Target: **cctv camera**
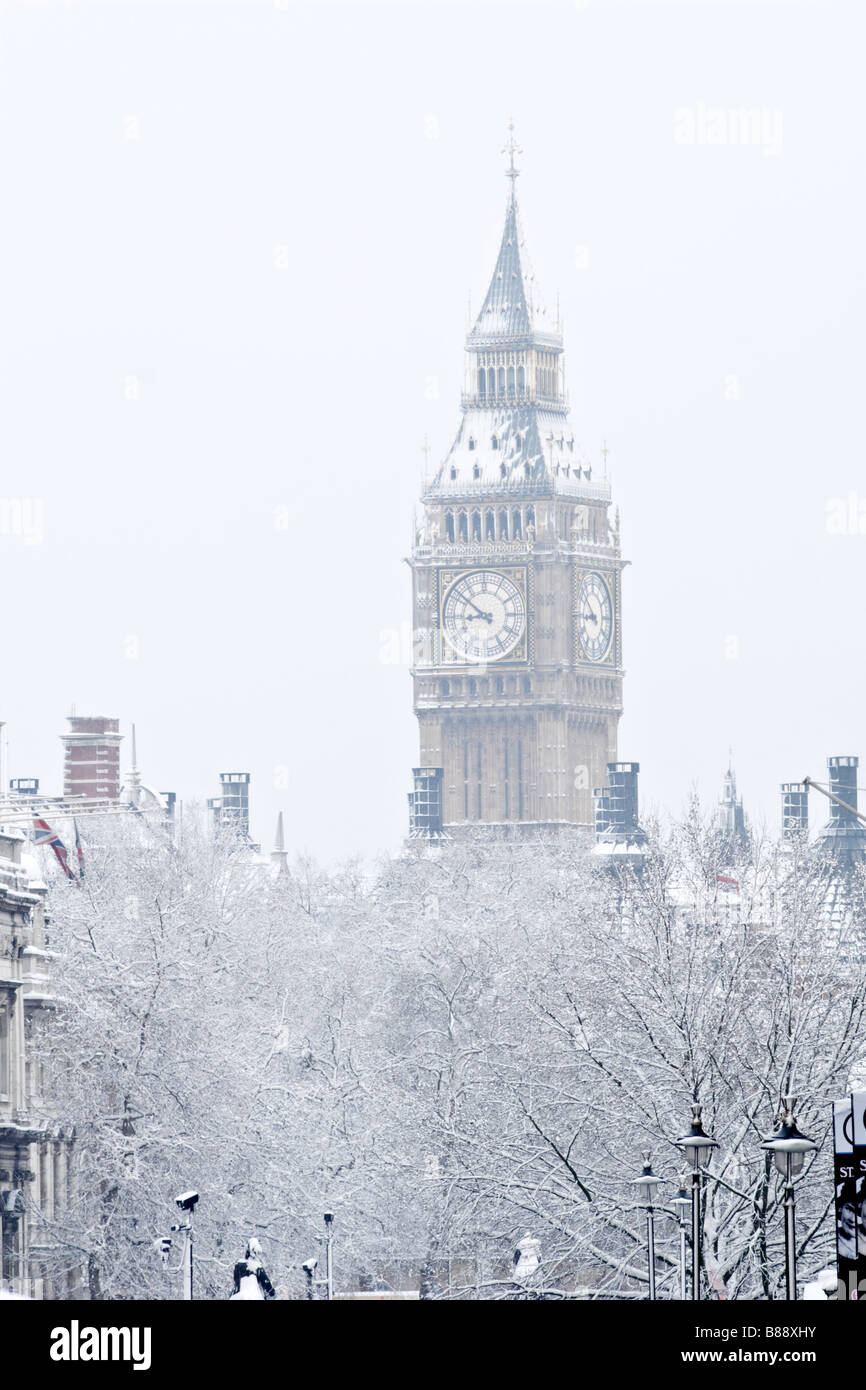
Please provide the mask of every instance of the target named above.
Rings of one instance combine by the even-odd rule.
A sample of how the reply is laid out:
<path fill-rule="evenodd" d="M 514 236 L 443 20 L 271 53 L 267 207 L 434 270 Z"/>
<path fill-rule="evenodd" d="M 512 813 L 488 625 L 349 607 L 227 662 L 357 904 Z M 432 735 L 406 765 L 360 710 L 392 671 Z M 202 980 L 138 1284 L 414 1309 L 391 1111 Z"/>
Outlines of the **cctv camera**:
<path fill-rule="evenodd" d="M 192 1212 L 199 1200 L 199 1193 L 195 1191 L 191 1191 L 178 1195 L 175 1199 L 176 1204 L 180 1210 Z"/>
<path fill-rule="evenodd" d="M 324 1214 L 324 1220 L 326 1225 L 330 1225 L 334 1219 L 334 1213 L 331 1211 L 326 1211 Z"/>
<path fill-rule="evenodd" d="M 312 1277 L 313 1274 L 318 1265 L 318 1259 L 312 1258 L 303 1263 L 302 1268 L 308 1277 Z"/>

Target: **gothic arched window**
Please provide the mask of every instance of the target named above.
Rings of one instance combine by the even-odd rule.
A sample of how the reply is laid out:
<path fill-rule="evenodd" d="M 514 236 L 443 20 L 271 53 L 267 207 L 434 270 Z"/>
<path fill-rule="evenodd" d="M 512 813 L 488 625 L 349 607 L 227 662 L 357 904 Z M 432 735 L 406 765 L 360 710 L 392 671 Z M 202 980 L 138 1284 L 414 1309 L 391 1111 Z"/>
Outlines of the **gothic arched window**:
<path fill-rule="evenodd" d="M 465 511 L 460 511 L 458 515 L 458 537 L 460 541 L 468 541 L 468 519 Z"/>
<path fill-rule="evenodd" d="M 495 540 L 495 518 L 493 510 L 488 510 L 485 514 L 485 540 Z"/>
<path fill-rule="evenodd" d="M 449 511 L 445 515 L 446 537 L 447 541 L 454 543 L 455 537 L 454 516 L 453 512 Z"/>
<path fill-rule="evenodd" d="M 522 525 L 521 514 L 519 510 L 514 510 L 512 514 L 512 535 L 515 540 L 522 536 Z"/>
<path fill-rule="evenodd" d="M 473 468 L 473 476 L 475 480 L 479 479 L 481 475 L 481 471 L 480 466 L 476 463 Z"/>
<path fill-rule="evenodd" d="M 452 465 L 450 472 L 450 477 L 452 481 L 457 480 L 457 471 L 456 466 Z"/>
<path fill-rule="evenodd" d="M 499 538 L 507 540 L 509 535 L 508 520 L 507 510 L 502 509 L 499 513 L 498 519 L 499 529 Z"/>
<path fill-rule="evenodd" d="M 528 527 L 530 525 L 535 526 L 535 518 L 534 507 L 528 507 L 526 513 L 526 523 Z"/>
<path fill-rule="evenodd" d="M 468 447 L 470 451 L 474 451 L 476 446 L 474 438 L 470 435 L 468 442 Z"/>
<path fill-rule="evenodd" d="M 500 395 L 505 395 L 505 367 L 499 367 L 498 372 L 498 391 Z"/>
<path fill-rule="evenodd" d="M 486 394 L 486 372 L 484 368 L 478 368 L 478 390 L 480 395 L 483 396 Z"/>
<path fill-rule="evenodd" d="M 481 541 L 482 537 L 481 514 L 479 510 L 472 513 L 472 540 Z"/>
<path fill-rule="evenodd" d="M 515 372 L 513 366 L 508 366 L 508 391 L 509 395 L 513 395 L 515 390 Z"/>
<path fill-rule="evenodd" d="M 525 389 L 525 370 L 522 365 L 518 367 L 517 374 L 518 392 L 523 393 Z"/>
<path fill-rule="evenodd" d="M 494 450 L 498 450 L 499 446 L 499 441 L 498 436 L 494 434 L 491 440 L 491 448 Z"/>
<path fill-rule="evenodd" d="M 495 382 L 496 380 L 495 369 L 491 367 L 488 371 L 488 394 L 491 396 L 495 395 Z"/>

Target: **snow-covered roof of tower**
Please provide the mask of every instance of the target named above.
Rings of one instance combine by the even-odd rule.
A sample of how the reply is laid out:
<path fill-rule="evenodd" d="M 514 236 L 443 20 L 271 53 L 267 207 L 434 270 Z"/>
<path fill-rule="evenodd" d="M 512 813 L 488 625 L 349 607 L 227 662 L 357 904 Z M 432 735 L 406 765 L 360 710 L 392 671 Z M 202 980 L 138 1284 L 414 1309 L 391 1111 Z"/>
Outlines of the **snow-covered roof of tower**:
<path fill-rule="evenodd" d="M 485 342 L 527 337 L 537 334 L 561 344 L 561 337 L 556 326 L 550 319 L 538 288 L 522 233 L 513 180 L 499 252 L 487 293 L 475 323 L 467 339 L 467 346 L 481 347 Z"/>
<path fill-rule="evenodd" d="M 505 405 L 495 410 L 466 410 L 451 449 L 425 491 L 425 496 L 446 496 L 468 493 L 533 493 L 552 491 L 588 501 L 610 501 L 610 482 L 589 464 L 566 416 L 559 412 L 532 405 Z"/>

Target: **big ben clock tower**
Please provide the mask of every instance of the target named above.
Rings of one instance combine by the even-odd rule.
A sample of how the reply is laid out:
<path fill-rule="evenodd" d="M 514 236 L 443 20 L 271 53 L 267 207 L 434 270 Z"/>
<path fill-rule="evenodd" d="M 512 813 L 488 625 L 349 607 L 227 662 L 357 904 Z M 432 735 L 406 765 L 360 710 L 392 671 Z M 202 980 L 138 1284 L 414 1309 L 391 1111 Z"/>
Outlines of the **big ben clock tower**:
<path fill-rule="evenodd" d="M 449 452 L 423 491 L 423 518 L 413 546 L 414 706 L 420 728 L 420 760 L 438 779 L 444 828 L 451 834 L 480 823 L 504 838 L 524 838 L 565 826 L 593 826 L 592 789 L 606 781 L 606 765 L 617 758 L 617 725 L 622 710 L 621 561 L 618 522 L 610 522 L 610 483 L 581 453 L 568 414 L 560 324 L 550 321 L 540 301 L 521 236 L 516 195 L 515 143 L 509 140 L 509 190 L 502 241 L 487 294 L 466 342 L 466 375 L 460 426 Z"/>

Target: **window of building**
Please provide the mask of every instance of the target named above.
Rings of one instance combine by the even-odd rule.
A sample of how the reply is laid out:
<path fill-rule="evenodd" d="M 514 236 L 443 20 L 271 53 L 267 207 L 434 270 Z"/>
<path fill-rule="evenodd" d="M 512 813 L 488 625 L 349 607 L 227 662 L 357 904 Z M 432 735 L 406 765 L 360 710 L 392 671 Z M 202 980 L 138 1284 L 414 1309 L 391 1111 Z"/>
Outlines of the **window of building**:
<path fill-rule="evenodd" d="M 499 529 L 499 538 L 507 540 L 509 537 L 508 518 L 507 511 L 500 510 L 498 519 Z"/>
<path fill-rule="evenodd" d="M 474 438 L 470 436 L 468 442 L 468 447 L 470 451 L 474 451 L 476 446 Z"/>
<path fill-rule="evenodd" d="M 514 510 L 512 514 L 512 538 L 517 539 L 522 538 L 522 522 L 520 510 Z"/>
<path fill-rule="evenodd" d="M 452 511 L 447 512 L 445 518 L 446 540 L 453 543 L 455 539 L 454 515 Z"/>
<path fill-rule="evenodd" d="M 507 474 L 507 467 L 504 461 L 500 465 L 500 477 L 505 478 Z"/>
<path fill-rule="evenodd" d="M 498 372 L 498 391 L 500 395 L 504 395 L 505 391 L 505 367 L 499 367 Z"/>
<path fill-rule="evenodd" d="M 495 540 L 495 516 L 493 510 L 488 510 L 485 514 L 485 539 L 491 541 Z"/>
<path fill-rule="evenodd" d="M 513 395 L 515 390 L 515 371 L 513 366 L 508 366 L 508 389 L 509 395 Z"/>
<path fill-rule="evenodd" d="M 481 541 L 482 537 L 482 531 L 481 514 L 479 510 L 472 513 L 472 540 Z"/>
<path fill-rule="evenodd" d="M 456 466 L 452 466 L 450 472 L 450 476 L 452 481 L 457 479 L 457 471 Z"/>
<path fill-rule="evenodd" d="M 474 678 L 470 678 L 468 683 L 470 696 L 476 696 L 478 692 L 478 681 Z"/>
<path fill-rule="evenodd" d="M 496 694 L 500 695 L 504 693 L 504 680 L 502 676 L 497 676 L 495 679 L 495 688 Z"/>
<path fill-rule="evenodd" d="M 531 694 L 531 682 L 530 677 L 524 676 L 522 679 L 522 686 L 524 694 Z"/>
<path fill-rule="evenodd" d="M 473 468 L 473 478 L 477 481 L 481 475 L 481 471 L 480 466 L 476 463 Z"/>
<path fill-rule="evenodd" d="M 499 441 L 498 436 L 494 434 L 491 440 L 491 448 L 494 450 L 498 450 L 499 446 Z"/>
<path fill-rule="evenodd" d="M 525 389 L 525 369 L 521 364 L 517 369 L 518 392 L 523 393 Z"/>
<path fill-rule="evenodd" d="M 526 516 L 526 522 L 527 526 L 535 526 L 535 518 L 534 507 L 527 507 Z"/>
<path fill-rule="evenodd" d="M 461 511 L 458 516 L 458 537 L 460 541 L 468 541 L 468 519 L 465 511 Z"/>
<path fill-rule="evenodd" d="M 451 693 L 450 681 L 446 679 L 441 681 L 440 688 L 442 697 L 448 698 Z"/>
<path fill-rule="evenodd" d="M 486 372 L 484 368 L 480 368 L 478 371 L 478 390 L 480 395 L 483 396 L 486 394 Z"/>
<path fill-rule="evenodd" d="M 495 395 L 495 382 L 496 380 L 494 368 L 490 367 L 488 371 L 488 393 L 491 397 Z"/>

